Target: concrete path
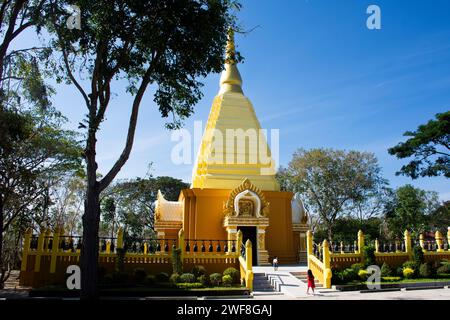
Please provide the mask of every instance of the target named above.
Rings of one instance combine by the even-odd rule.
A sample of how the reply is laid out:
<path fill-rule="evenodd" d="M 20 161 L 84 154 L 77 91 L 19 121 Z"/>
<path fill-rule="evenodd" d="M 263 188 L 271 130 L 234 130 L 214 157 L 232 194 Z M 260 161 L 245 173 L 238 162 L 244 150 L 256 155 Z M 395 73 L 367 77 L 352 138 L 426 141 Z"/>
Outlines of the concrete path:
<path fill-rule="evenodd" d="M 264 273 L 276 291 L 284 294 L 284 300 L 288 297 L 294 298 L 309 297 L 306 293 L 307 285 L 290 273 L 293 272 L 307 272 L 307 266 L 292 265 L 290 266 L 280 266 L 276 272 L 273 267 L 262 267 L 258 266 L 253 268 L 253 273 Z M 272 298 L 276 295 L 265 295 L 254 292 L 257 294 L 255 296 L 261 297 L 262 299 L 271 297 Z M 283 297 L 280 297 L 279 295 L 275 297 L 279 299 Z"/>

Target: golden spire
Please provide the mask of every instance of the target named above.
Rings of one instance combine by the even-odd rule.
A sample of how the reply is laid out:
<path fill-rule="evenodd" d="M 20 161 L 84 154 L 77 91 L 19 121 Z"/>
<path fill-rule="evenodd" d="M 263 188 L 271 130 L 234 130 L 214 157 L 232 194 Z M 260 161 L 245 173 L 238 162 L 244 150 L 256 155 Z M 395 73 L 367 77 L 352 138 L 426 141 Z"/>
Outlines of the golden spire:
<path fill-rule="evenodd" d="M 222 94 L 226 92 L 232 92 L 243 93 L 242 88 L 242 79 L 236 65 L 235 57 L 236 53 L 235 51 L 234 32 L 230 27 L 228 33 L 228 38 L 226 48 L 226 53 L 225 68 L 221 75 L 220 82 L 220 89 L 219 94 Z"/>

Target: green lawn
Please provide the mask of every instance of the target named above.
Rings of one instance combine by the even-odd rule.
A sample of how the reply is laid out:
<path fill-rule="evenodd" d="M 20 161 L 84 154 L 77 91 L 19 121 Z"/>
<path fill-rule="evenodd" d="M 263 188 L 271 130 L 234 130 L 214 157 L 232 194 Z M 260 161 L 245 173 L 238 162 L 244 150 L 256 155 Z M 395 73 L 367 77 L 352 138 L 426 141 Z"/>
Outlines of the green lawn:
<path fill-rule="evenodd" d="M 395 284 L 416 283 L 423 283 L 442 282 L 449 281 L 450 283 L 450 274 L 440 274 L 442 275 L 438 275 L 433 278 L 423 278 L 409 279 L 389 280 L 383 280 L 380 282 L 370 283 L 373 284 Z M 349 282 L 336 284 L 337 285 L 365 285 L 369 284 L 365 281 L 363 281 L 354 280 Z M 389 277 L 392 278 L 396 278 L 394 277 Z"/>

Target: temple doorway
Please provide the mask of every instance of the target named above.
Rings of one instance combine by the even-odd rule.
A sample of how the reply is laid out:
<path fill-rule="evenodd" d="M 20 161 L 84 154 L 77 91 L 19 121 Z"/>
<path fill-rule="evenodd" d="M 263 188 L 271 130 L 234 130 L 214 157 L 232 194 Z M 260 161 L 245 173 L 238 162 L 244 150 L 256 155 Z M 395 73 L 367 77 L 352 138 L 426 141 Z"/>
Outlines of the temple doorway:
<path fill-rule="evenodd" d="M 257 227 L 255 226 L 239 226 L 238 225 L 237 230 L 241 230 L 243 238 L 243 243 L 245 244 L 248 239 L 251 241 L 252 245 L 252 265 L 255 265 L 254 266 L 258 265 L 257 248 Z"/>

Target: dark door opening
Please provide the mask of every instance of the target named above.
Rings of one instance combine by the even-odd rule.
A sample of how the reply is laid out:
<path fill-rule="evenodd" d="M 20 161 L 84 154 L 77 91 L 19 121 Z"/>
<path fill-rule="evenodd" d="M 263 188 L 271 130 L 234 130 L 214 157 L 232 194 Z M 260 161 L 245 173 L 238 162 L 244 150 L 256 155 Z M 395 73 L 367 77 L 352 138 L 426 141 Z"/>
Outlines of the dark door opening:
<path fill-rule="evenodd" d="M 257 265 L 257 228 L 254 226 L 239 226 L 238 225 L 237 230 L 241 230 L 243 236 L 243 240 L 244 246 L 248 239 L 251 241 L 252 245 L 252 265 Z"/>

